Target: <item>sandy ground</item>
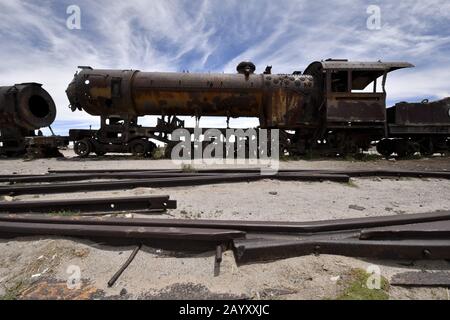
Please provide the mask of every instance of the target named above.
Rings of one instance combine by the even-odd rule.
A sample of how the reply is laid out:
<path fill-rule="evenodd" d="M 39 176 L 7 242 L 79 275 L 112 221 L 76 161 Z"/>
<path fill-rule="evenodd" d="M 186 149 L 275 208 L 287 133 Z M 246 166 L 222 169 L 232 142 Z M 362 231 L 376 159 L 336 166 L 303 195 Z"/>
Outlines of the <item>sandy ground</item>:
<path fill-rule="evenodd" d="M 155 248 L 144 247 L 113 288 L 107 288 L 106 283 L 128 257 L 133 247 L 111 247 L 101 244 L 71 239 L 27 238 L 0 242 L 0 295 L 23 291 L 23 298 L 56 298 L 159 299 L 196 298 L 201 299 L 224 298 L 275 299 L 333 299 L 343 290 L 341 281 L 355 268 L 366 268 L 371 265 L 379 266 L 383 276 L 389 279 L 398 272 L 413 270 L 449 270 L 450 263 L 445 261 L 387 261 L 360 259 L 328 255 L 299 257 L 275 262 L 240 266 L 235 264 L 232 252 L 225 252 L 220 277 L 214 277 L 214 252 L 187 254 L 168 253 Z M 158 217 L 168 218 L 303 221 L 416 213 L 450 209 L 450 181 L 437 179 L 394 179 L 365 178 L 355 179 L 349 184 L 326 182 L 282 182 L 266 180 L 252 183 L 160 189 L 142 188 L 122 191 L 80 193 L 70 194 L 71 198 L 84 197 L 167 194 L 178 201 L 178 208 Z M 58 160 L 39 160 L 26 162 L 21 160 L 0 160 L 0 174 L 24 173 L 44 173 L 49 169 L 135 169 L 178 168 L 169 161 L 136 160 L 120 156 L 82 160 L 74 157 L 68 152 L 69 158 Z M 378 160 L 367 162 L 326 160 L 281 162 L 282 168 L 319 169 L 380 169 L 391 168 L 433 170 L 450 170 L 450 158 L 436 157 L 413 160 L 397 161 Z M 449 299 L 448 290 L 444 288 L 422 289 L 408 289 L 391 286 L 389 292 L 390 299 Z M 68 290 L 66 282 L 79 275 L 75 271 L 80 271 L 81 289 Z M 69 195 L 50 195 L 46 196 L 22 196 L 15 199 L 64 199 Z"/>

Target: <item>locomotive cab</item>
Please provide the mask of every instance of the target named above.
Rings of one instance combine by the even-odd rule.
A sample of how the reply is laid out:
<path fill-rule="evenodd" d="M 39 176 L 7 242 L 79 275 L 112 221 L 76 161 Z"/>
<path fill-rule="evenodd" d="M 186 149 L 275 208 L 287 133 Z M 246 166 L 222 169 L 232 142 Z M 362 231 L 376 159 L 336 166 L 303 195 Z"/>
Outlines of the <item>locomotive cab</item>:
<path fill-rule="evenodd" d="M 313 62 L 304 72 L 314 77 L 316 89 L 312 99 L 321 119 L 321 132 L 312 138 L 313 144 L 317 141 L 323 144 L 320 146 L 337 153 L 354 153 L 360 150 L 366 150 L 370 147 L 371 142 L 387 136 L 386 111 L 386 93 L 385 86 L 388 73 L 399 69 L 413 67 L 413 65 L 403 62 L 350 62 L 346 60 L 335 60 L 329 59 L 325 61 Z"/>
<path fill-rule="evenodd" d="M 325 99 L 319 103 L 325 107 L 325 119 L 328 127 L 369 126 L 371 127 L 376 126 L 385 127 L 386 117 L 386 94 L 385 85 L 388 73 L 398 69 L 413 67 L 410 63 L 396 62 L 397 63 L 369 62 L 350 62 L 347 60 L 336 60 L 328 59 L 328 60 L 311 64 L 305 72 L 317 76 L 317 82 L 320 86 L 319 94 Z"/>

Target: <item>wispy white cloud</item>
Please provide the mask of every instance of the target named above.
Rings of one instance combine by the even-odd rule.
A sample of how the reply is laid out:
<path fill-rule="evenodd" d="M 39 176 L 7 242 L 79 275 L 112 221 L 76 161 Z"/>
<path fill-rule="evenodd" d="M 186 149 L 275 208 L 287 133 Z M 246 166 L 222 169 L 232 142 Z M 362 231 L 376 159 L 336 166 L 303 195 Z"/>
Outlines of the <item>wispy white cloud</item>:
<path fill-rule="evenodd" d="M 446 0 L 411 0 L 396 2 L 385 0 L 364 1 L 360 0 L 327 1 L 287 0 L 272 1 L 266 0 L 171 0 L 87 1 L 16 0 L 0 2 L 0 85 L 9 85 L 15 82 L 30 81 L 42 82 L 58 104 L 58 121 L 78 121 L 95 124 L 96 120 L 84 113 L 78 112 L 74 114 L 67 108 L 68 102 L 64 92 L 78 65 L 91 65 L 97 68 L 130 68 L 151 71 L 218 71 L 235 72 L 235 65 L 242 60 L 253 60 L 261 72 L 266 65 L 273 65 L 275 72 L 290 72 L 304 69 L 310 62 L 331 57 L 359 60 L 404 60 L 417 64 L 417 69 L 394 72 L 389 81 L 389 101 L 418 99 L 428 97 L 440 98 L 450 94 L 447 83 L 450 72 L 450 31 L 446 26 L 450 25 L 450 2 Z M 82 30 L 67 30 L 66 25 L 66 7 L 72 4 L 80 5 L 82 16 Z M 373 31 L 366 28 L 367 8 L 371 3 L 381 7 L 382 29 Z M 234 122 L 244 126 L 251 123 L 244 119 Z M 216 120 L 208 120 L 202 125 L 217 124 Z"/>

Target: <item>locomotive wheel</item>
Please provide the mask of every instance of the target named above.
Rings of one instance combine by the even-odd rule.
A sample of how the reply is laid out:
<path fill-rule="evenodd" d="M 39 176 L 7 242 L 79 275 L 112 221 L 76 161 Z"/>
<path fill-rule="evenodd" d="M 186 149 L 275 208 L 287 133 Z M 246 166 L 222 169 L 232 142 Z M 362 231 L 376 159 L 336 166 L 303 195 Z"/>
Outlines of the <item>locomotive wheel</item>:
<path fill-rule="evenodd" d="M 419 149 L 419 147 L 417 143 L 411 141 L 401 140 L 397 140 L 395 146 L 395 151 L 400 158 L 403 158 L 413 156 Z"/>
<path fill-rule="evenodd" d="M 420 152 L 422 155 L 423 156 L 432 156 L 434 153 L 434 147 L 433 143 L 431 139 L 426 139 L 420 142 Z"/>
<path fill-rule="evenodd" d="M 132 141 L 129 146 L 129 151 L 135 156 L 144 156 L 148 154 L 150 150 L 150 143 L 147 141 L 142 139 L 138 139 L 133 141 Z"/>
<path fill-rule="evenodd" d="M 394 147 L 392 141 L 388 139 L 384 139 L 380 141 L 379 142 L 376 147 L 378 153 L 379 153 L 387 159 L 388 158 L 392 155 L 394 151 Z"/>
<path fill-rule="evenodd" d="M 83 139 L 85 140 L 82 140 L 75 142 L 74 149 L 75 153 L 79 156 L 84 158 L 89 156 L 89 155 L 92 151 L 92 146 L 91 142 L 87 139 Z"/>

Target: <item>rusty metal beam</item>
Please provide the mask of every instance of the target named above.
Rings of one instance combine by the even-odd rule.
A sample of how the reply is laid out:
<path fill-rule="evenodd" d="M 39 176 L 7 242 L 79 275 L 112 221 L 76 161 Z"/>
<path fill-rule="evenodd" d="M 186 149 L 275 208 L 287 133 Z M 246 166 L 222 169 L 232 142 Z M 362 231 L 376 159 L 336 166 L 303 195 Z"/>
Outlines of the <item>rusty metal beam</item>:
<path fill-rule="evenodd" d="M 0 187 L 0 195 L 46 194 L 93 191 L 129 189 L 144 187 L 151 188 L 162 188 L 205 185 L 228 183 L 245 182 L 257 181 L 265 179 L 292 181 L 321 181 L 328 180 L 338 182 L 349 182 L 349 177 L 345 175 L 333 174 L 329 175 L 321 174 L 303 174 L 299 173 L 286 175 L 282 174 L 267 176 L 259 174 L 241 174 L 213 176 L 163 178 L 147 179 L 139 179 L 115 181 L 75 183 L 60 183 L 39 185 L 7 186 Z"/>
<path fill-rule="evenodd" d="M 37 183 L 69 181 L 98 180 L 102 179 L 107 180 L 113 179 L 116 180 L 137 179 L 160 178 L 182 177 L 203 176 L 215 176 L 218 174 L 210 173 L 187 173 L 179 172 L 181 173 L 137 172 L 119 172 L 115 173 L 89 173 L 67 174 L 34 175 L 18 177 L 0 178 L 0 182 L 7 182 L 11 184 L 28 183 Z"/>
<path fill-rule="evenodd" d="M 214 276 L 217 277 L 220 275 L 220 270 L 221 264 L 223 260 L 223 250 L 222 245 L 218 245 L 217 244 L 215 253 L 214 270 Z"/>
<path fill-rule="evenodd" d="M 360 232 L 360 239 L 367 240 L 401 239 L 450 239 L 450 220 L 443 220 L 445 221 L 440 221 L 393 226 L 363 230 Z"/>
<path fill-rule="evenodd" d="M 410 259 L 414 260 L 427 259 L 437 260 L 446 259 L 450 259 L 450 240 L 406 240 L 394 241 L 390 240 L 380 241 L 360 240 L 356 238 L 343 239 L 317 240 L 312 239 L 308 240 L 295 240 L 291 241 L 287 240 L 260 239 L 250 240 L 233 240 L 236 259 L 239 263 L 248 263 L 262 261 L 270 261 L 314 254 L 322 254 L 341 255 L 351 257 L 367 257 L 381 259 Z"/>
<path fill-rule="evenodd" d="M 320 171 L 331 173 L 346 174 L 352 177 L 371 177 L 375 176 L 382 177 L 393 177 L 400 178 L 404 177 L 419 178 L 433 178 L 450 179 L 450 171 L 427 171 L 419 170 L 421 171 L 413 170 L 338 170 L 336 171 Z"/>
<path fill-rule="evenodd" d="M 255 221 L 227 220 L 199 220 L 177 219 L 155 219 L 139 218 L 127 219 L 123 218 L 83 217 L 42 216 L 32 215 L 0 215 L 0 221 L 13 222 L 56 224 L 69 224 L 73 223 L 91 225 L 118 225 L 137 226 L 160 227 L 191 228 L 222 229 L 229 229 L 238 230 L 243 232 L 262 233 L 284 233 L 307 234 L 353 230 L 359 230 L 371 228 L 429 222 L 450 220 L 450 211 L 440 211 L 436 212 L 402 215 L 347 219 L 304 222 L 285 222 Z"/>
<path fill-rule="evenodd" d="M 298 223 L 290 222 L 199 221 L 160 219 L 129 219 L 109 218 L 61 217 L 22 215 L 0 215 L 0 237 L 36 235 L 50 235 L 123 240 L 159 240 L 170 241 L 179 247 L 188 241 L 205 241 L 226 244 L 232 240 L 237 262 L 244 263 L 281 259 L 311 254 L 327 254 L 385 259 L 450 259 L 450 238 L 440 237 L 417 238 L 407 236 L 403 238 L 385 236 L 381 241 L 361 239 L 361 229 L 369 232 L 371 228 L 383 226 L 404 225 L 404 230 L 410 230 L 412 224 L 415 232 L 440 231 L 447 228 L 450 222 L 450 212 L 433 213 L 398 216 Z M 220 260 L 220 248 L 216 249 L 216 262 Z M 440 221 L 432 223 L 428 221 Z"/>
<path fill-rule="evenodd" d="M 176 209 L 177 201 L 169 200 L 169 196 L 146 196 L 144 197 L 132 197 L 110 198 L 78 199 L 55 200 L 35 201 L 5 202 L 0 202 L 0 213 L 50 213 L 63 211 L 80 212 L 120 212 L 138 210 L 157 210 Z"/>
<path fill-rule="evenodd" d="M 172 173 L 183 172 L 182 170 L 178 169 L 86 169 L 79 171 L 81 170 L 53 170 L 51 169 L 47 171 L 50 174 L 66 174 L 89 173 L 123 173 L 144 172 L 167 173 Z"/>
<path fill-rule="evenodd" d="M 374 176 L 383 177 L 391 177 L 436 178 L 450 179 L 450 171 L 418 170 L 352 170 L 337 170 L 327 169 L 323 170 L 289 169 L 280 169 L 278 173 L 289 174 L 295 173 L 304 174 L 321 174 L 328 175 L 332 174 L 347 175 L 351 177 L 370 177 Z M 118 173 L 131 173 L 135 174 L 144 173 L 161 174 L 162 176 L 165 174 L 171 174 L 175 175 L 184 173 L 182 170 L 156 169 L 126 170 L 110 170 L 107 169 L 103 170 L 85 170 L 81 171 L 81 174 Z M 206 169 L 198 170 L 190 174 L 194 175 L 199 174 L 257 174 L 261 172 L 261 168 L 239 168 L 237 169 Z M 72 170 L 49 170 L 49 173 L 58 174 L 80 174 L 80 171 Z M 9 176 L 4 178 L 11 178 Z"/>
<path fill-rule="evenodd" d="M 219 229 L 183 228 L 167 227 L 154 227 L 114 225 L 91 225 L 71 223 L 72 224 L 38 223 L 10 222 L 2 221 L 0 224 L 0 237 L 7 236 L 30 236 L 34 235 L 51 236 L 80 237 L 94 239 L 100 239 L 104 238 L 108 239 L 151 240 L 155 239 L 164 240 L 172 240 L 183 241 L 187 240 L 200 241 L 227 241 L 238 238 L 242 238 L 246 235 L 242 231 Z"/>

